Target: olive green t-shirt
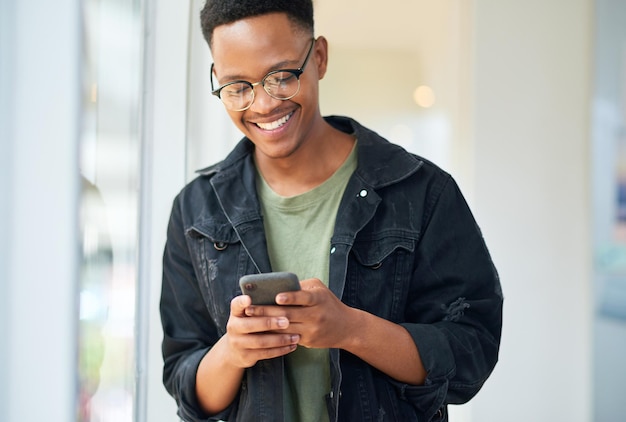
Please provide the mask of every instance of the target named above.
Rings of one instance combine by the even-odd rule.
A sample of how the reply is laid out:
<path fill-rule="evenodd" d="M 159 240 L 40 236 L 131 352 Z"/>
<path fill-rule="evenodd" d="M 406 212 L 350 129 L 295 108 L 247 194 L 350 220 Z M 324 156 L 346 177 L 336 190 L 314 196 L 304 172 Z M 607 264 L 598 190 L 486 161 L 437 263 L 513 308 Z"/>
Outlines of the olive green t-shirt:
<path fill-rule="evenodd" d="M 330 242 L 334 227 L 338 207 L 349 179 L 357 166 L 356 143 L 352 151 L 341 167 L 324 183 L 305 193 L 290 197 L 280 196 L 271 189 L 259 174 L 257 186 L 263 214 L 269 255 L 273 271 L 290 271 L 298 275 L 299 279 L 318 278 L 328 287 Z M 325 398 L 330 390 L 329 356 L 328 349 L 315 349 L 299 346 L 295 351 L 286 356 L 286 387 L 284 391 L 286 421 L 312 422 L 329 421 Z"/>

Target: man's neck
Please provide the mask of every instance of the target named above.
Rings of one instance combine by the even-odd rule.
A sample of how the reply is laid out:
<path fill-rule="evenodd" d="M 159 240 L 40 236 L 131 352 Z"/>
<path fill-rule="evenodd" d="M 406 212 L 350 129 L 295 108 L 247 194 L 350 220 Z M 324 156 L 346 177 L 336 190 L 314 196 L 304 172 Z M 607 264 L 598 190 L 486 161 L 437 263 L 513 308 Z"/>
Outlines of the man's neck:
<path fill-rule="evenodd" d="M 266 183 L 277 193 L 282 196 L 294 196 L 308 191 L 320 185 L 333 175 L 338 168 L 343 164 L 352 150 L 355 141 L 354 137 L 338 130 L 328 125 L 321 135 L 310 140 L 291 156 L 278 159 L 266 157 L 255 156 L 256 164 Z"/>

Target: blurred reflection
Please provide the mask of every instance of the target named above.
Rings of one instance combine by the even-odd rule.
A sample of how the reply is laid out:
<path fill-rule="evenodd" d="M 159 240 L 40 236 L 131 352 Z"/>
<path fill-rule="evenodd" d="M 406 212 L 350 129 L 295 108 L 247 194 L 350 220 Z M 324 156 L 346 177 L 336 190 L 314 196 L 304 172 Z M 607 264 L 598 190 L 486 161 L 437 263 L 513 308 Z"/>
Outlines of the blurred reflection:
<path fill-rule="evenodd" d="M 121 422 L 133 420 L 136 381 L 135 348 L 135 323 L 136 315 L 135 298 L 137 287 L 138 199 L 140 164 L 140 113 L 142 61 L 142 27 L 141 2 L 137 0 L 86 0 L 83 4 L 84 59 L 83 64 L 83 130 L 81 139 L 80 162 L 83 184 L 81 199 L 81 251 L 79 345 L 79 384 L 77 420 L 81 422 Z"/>
<path fill-rule="evenodd" d="M 626 364 L 623 357 L 626 346 L 626 96 L 626 27 L 624 23 L 626 16 L 626 1 L 599 0 L 594 3 L 595 35 L 594 82 L 592 124 L 593 134 L 592 155 L 593 159 L 592 172 L 593 191 L 594 279 L 595 312 L 593 324 L 594 343 L 593 348 L 594 421 L 599 422 L 623 420 L 626 413 L 626 402 L 623 395 L 626 390 Z"/>
<path fill-rule="evenodd" d="M 81 195 L 81 207 L 80 211 L 82 256 L 80 277 L 81 283 L 79 325 L 79 383 L 80 387 L 79 396 L 79 421 L 91 421 L 91 399 L 98 389 L 100 382 L 100 371 L 103 361 L 105 349 L 105 339 L 103 333 L 103 329 L 107 319 L 108 309 L 108 300 L 110 296 L 113 254 L 111 245 L 105 208 L 99 190 L 83 176 Z"/>

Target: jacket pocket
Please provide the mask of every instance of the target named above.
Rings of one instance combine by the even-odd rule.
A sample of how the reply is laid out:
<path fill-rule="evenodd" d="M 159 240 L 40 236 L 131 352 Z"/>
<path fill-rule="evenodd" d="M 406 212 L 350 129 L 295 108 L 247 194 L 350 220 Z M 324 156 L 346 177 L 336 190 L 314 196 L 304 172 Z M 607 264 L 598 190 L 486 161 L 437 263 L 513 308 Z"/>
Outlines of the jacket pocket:
<path fill-rule="evenodd" d="M 230 224 L 216 222 L 212 220 L 198 222 L 186 230 L 186 235 L 200 289 L 207 309 L 220 331 L 220 335 L 224 335 L 226 325 L 230 312 L 230 303 L 233 298 L 241 293 L 238 283 L 239 275 L 243 273 L 245 268 L 243 260 L 241 243 L 236 233 Z"/>
<path fill-rule="evenodd" d="M 360 235 L 356 240 L 352 248 L 349 263 L 347 284 L 344 291 L 345 299 L 353 306 L 360 308 L 394 322 L 401 322 L 409 282 L 413 264 L 413 254 L 417 240 L 417 233 L 408 232 L 400 230 L 388 230 L 382 232 Z"/>

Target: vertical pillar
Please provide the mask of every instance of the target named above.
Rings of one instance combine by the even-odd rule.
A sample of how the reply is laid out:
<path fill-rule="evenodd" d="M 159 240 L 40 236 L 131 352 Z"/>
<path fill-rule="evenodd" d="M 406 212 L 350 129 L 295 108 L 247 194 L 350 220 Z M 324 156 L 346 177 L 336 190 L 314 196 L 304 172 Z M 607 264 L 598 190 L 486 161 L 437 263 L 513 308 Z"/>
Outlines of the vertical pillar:
<path fill-rule="evenodd" d="M 0 419 L 12 422 L 41 420 L 69 421 L 75 419 L 76 361 L 78 198 L 79 178 L 77 154 L 80 118 L 80 9 L 78 0 L 33 1 L 2 0 L 0 8 L 1 23 L 0 120 L 2 124 L 0 161 L 1 225 L 0 251 L 2 256 L 0 293 L 2 334 L 0 341 L 2 372 L 0 379 Z"/>

